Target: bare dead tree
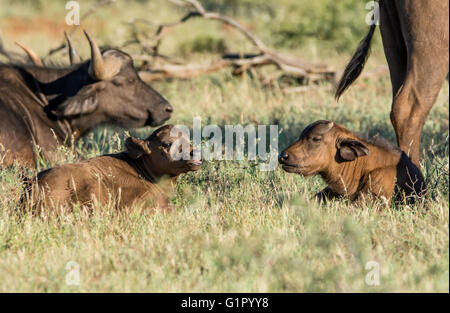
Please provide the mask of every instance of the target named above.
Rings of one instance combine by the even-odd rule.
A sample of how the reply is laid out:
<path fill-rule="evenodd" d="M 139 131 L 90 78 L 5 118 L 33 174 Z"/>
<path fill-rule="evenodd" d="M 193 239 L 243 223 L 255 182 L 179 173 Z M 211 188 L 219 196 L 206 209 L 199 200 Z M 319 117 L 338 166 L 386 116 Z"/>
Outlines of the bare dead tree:
<path fill-rule="evenodd" d="M 133 43 L 140 43 L 147 55 L 141 56 L 133 56 L 137 59 L 145 60 L 150 62 L 156 58 L 164 62 L 159 62 L 148 69 L 139 73 L 144 81 L 148 81 L 171 78 L 188 78 L 197 76 L 208 73 L 215 72 L 228 67 L 233 68 L 233 74 L 241 74 L 250 68 L 268 65 L 275 65 L 285 75 L 290 75 L 308 82 L 325 81 L 334 81 L 336 72 L 328 67 L 326 64 L 317 64 L 289 55 L 280 53 L 268 47 L 258 38 L 238 22 L 230 17 L 214 12 L 208 12 L 197 0 L 169 0 L 173 3 L 189 10 L 180 20 L 173 22 L 159 25 L 152 39 L 153 44 L 139 42 L 139 39 L 135 39 Z M 189 20 L 196 17 L 220 22 L 229 26 L 238 32 L 244 35 L 259 52 L 258 54 L 248 55 L 243 56 L 239 54 L 227 54 L 216 60 L 208 64 L 173 64 L 169 58 L 160 54 L 160 49 L 161 42 L 167 30 L 185 23 Z"/>

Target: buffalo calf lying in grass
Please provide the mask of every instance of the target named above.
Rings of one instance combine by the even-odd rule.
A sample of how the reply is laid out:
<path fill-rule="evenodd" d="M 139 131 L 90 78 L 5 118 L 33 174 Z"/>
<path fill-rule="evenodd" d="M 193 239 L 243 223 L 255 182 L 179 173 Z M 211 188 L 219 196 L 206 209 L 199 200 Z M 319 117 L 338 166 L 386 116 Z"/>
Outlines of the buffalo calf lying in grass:
<path fill-rule="evenodd" d="M 29 206 L 34 213 L 46 210 L 64 207 L 77 202 L 82 205 L 99 203 L 106 204 L 111 201 L 119 207 L 129 207 L 135 205 L 139 201 L 145 204 L 145 207 L 164 209 L 169 208 L 168 195 L 179 174 L 199 170 L 202 164 L 201 160 L 193 160 L 194 150 L 187 135 L 171 125 L 167 125 L 158 129 L 145 140 L 129 137 L 125 143 L 126 151 L 117 154 L 105 155 L 77 163 L 63 165 L 40 172 L 34 181 L 29 183 L 28 190 Z"/>
<path fill-rule="evenodd" d="M 390 147 L 384 144 L 371 143 L 361 139 L 351 132 L 343 127 L 330 121 L 318 121 L 311 124 L 304 129 L 298 140 L 282 152 L 279 156 L 279 162 L 284 170 L 291 173 L 296 173 L 306 176 L 319 174 L 329 186 L 316 195 L 321 199 L 345 196 L 354 201 L 364 195 L 370 194 L 376 197 L 383 197 L 389 201 L 393 197 L 395 185 L 406 198 L 412 195 L 423 195 L 425 188 L 425 182 L 419 169 L 414 165 L 403 151 Z"/>

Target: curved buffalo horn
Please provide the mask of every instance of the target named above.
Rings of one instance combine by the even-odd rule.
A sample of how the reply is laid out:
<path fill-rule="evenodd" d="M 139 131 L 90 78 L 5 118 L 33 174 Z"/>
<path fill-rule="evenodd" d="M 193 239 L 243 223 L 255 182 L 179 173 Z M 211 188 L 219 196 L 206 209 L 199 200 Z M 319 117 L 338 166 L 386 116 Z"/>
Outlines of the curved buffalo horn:
<path fill-rule="evenodd" d="M 17 42 L 14 43 L 24 50 L 27 55 L 34 65 L 42 67 L 44 66 L 41 60 L 37 54 L 34 51 L 27 47 Z"/>
<path fill-rule="evenodd" d="M 66 39 L 67 43 L 69 56 L 70 62 L 71 65 L 80 63 L 81 61 L 81 60 L 75 49 L 73 47 L 69 36 L 66 31 L 64 31 L 64 35 Z"/>
<path fill-rule="evenodd" d="M 120 70 L 121 63 L 119 59 L 111 57 L 104 58 L 101 53 L 99 48 L 86 31 L 84 31 L 86 37 L 89 42 L 91 50 L 91 59 L 89 69 L 89 74 L 93 79 L 98 80 L 109 80 L 115 76 Z"/>

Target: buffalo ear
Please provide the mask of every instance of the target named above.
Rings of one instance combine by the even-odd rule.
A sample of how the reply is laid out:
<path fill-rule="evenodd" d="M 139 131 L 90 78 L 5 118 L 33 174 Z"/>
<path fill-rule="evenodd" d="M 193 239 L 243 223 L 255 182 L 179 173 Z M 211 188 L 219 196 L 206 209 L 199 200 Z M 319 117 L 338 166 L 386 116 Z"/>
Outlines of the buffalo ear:
<path fill-rule="evenodd" d="M 74 96 L 68 98 L 55 109 L 51 112 L 58 117 L 65 117 L 79 115 L 87 114 L 93 112 L 97 108 L 98 104 L 98 92 L 104 88 L 104 84 L 96 83 L 97 84 L 89 85 L 85 86 L 78 91 Z"/>
<path fill-rule="evenodd" d="M 96 109 L 98 104 L 97 97 L 95 93 L 91 95 L 87 96 L 74 96 L 69 98 L 55 109 L 53 112 L 56 116 L 61 117 L 65 117 L 78 115 L 91 113 Z"/>
<path fill-rule="evenodd" d="M 147 154 L 147 155 L 151 154 L 151 151 L 146 141 L 134 137 L 130 137 L 126 139 L 125 144 L 126 151 L 125 152 L 127 155 L 133 159 L 137 159 Z"/>
<path fill-rule="evenodd" d="M 359 141 L 351 139 L 342 139 L 337 142 L 337 145 L 338 153 L 341 159 L 345 161 L 352 161 L 361 156 L 369 155 L 369 150 L 367 146 Z"/>

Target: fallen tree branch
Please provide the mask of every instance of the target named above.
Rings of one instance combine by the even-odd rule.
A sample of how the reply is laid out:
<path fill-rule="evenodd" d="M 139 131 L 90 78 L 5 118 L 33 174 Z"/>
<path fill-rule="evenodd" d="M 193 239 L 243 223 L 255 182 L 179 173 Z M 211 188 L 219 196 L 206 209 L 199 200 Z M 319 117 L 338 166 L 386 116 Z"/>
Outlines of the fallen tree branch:
<path fill-rule="evenodd" d="M 152 39 L 153 44 L 145 43 L 135 40 L 143 47 L 143 51 L 148 53 L 146 61 L 151 63 L 154 58 L 164 62 L 161 64 L 152 64 L 148 70 L 140 71 L 140 75 L 144 81 L 150 81 L 159 79 L 176 78 L 189 78 L 217 71 L 227 67 L 234 68 L 233 74 L 239 74 L 245 72 L 248 68 L 271 64 L 274 65 L 280 70 L 286 74 L 299 78 L 304 78 L 305 82 L 330 81 L 334 82 L 336 72 L 324 64 L 317 64 L 309 62 L 291 55 L 283 54 L 269 48 L 258 38 L 235 20 L 230 17 L 214 12 L 208 12 L 197 0 L 169 0 L 175 4 L 186 8 L 190 11 L 179 20 L 171 23 L 167 23 L 159 25 Z M 184 65 L 171 63 L 169 58 L 162 58 L 159 49 L 166 30 L 185 23 L 194 17 L 198 17 L 210 20 L 218 21 L 227 25 L 244 35 L 260 53 L 251 56 L 230 58 L 225 55 L 220 59 L 206 65 L 194 65 L 190 64 Z"/>
<path fill-rule="evenodd" d="M 186 79 L 217 71 L 230 66 L 235 68 L 234 74 L 240 74 L 251 67 L 255 67 L 273 63 L 273 61 L 265 55 L 258 56 L 246 59 L 225 59 L 225 58 L 214 61 L 209 64 L 204 65 L 190 64 L 186 65 L 166 64 L 152 68 L 148 70 L 139 72 L 140 77 L 146 82 L 157 80 L 172 78 Z"/>

